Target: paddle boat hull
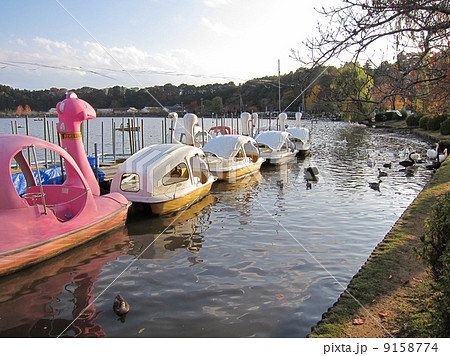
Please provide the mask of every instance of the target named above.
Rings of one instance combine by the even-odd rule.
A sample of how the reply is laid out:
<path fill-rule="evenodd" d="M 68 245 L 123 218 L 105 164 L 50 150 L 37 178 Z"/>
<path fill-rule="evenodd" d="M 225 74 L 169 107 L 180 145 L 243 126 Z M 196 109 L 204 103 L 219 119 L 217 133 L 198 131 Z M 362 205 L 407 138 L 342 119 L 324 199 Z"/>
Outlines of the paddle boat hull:
<path fill-rule="evenodd" d="M 184 208 L 185 209 L 204 198 L 210 191 L 213 183 L 213 182 L 204 185 L 203 186 L 181 197 L 170 200 L 157 203 L 149 203 L 153 214 L 160 215 L 168 213 L 175 212 Z"/>
<path fill-rule="evenodd" d="M 217 176 L 218 180 L 231 181 L 242 178 L 259 171 L 265 159 L 259 158 L 257 162 L 254 163 L 250 161 L 250 162 L 242 164 L 243 165 L 224 166 L 222 162 L 214 163 L 208 162 L 210 166 L 211 173 Z"/>
<path fill-rule="evenodd" d="M 109 213 L 95 219 L 90 218 L 91 214 L 89 214 L 85 217 L 78 217 L 76 222 L 68 224 L 61 229 L 60 222 L 55 221 L 55 216 L 47 215 L 41 215 L 43 211 L 42 207 L 31 210 L 28 218 L 24 217 L 25 221 L 35 220 L 36 215 L 41 218 L 38 224 L 34 224 L 25 228 L 23 221 L 13 224 L 10 223 L 14 216 L 1 216 L 0 223 L 2 226 L 9 223 L 11 230 L 16 231 L 15 238 L 25 237 L 31 244 L 26 246 L 15 246 L 9 247 L 4 245 L 0 254 L 0 276 L 7 275 L 49 259 L 94 239 L 118 228 L 124 224 L 127 216 L 127 211 L 130 204 L 125 200 L 122 207 L 119 211 L 115 206 L 109 208 Z M 95 204 L 101 206 L 105 203 L 110 203 L 97 201 Z M 114 195 L 107 198 L 101 198 L 108 200 L 115 197 Z M 48 229 L 56 224 L 57 228 Z M 117 196 L 115 198 L 124 199 Z"/>
<path fill-rule="evenodd" d="M 273 165 L 281 165 L 286 163 L 294 159 L 298 152 L 294 144 L 291 140 L 292 136 L 291 134 L 283 131 L 266 131 L 259 134 L 256 138 L 261 155 L 262 158 L 265 158 L 267 163 Z"/>

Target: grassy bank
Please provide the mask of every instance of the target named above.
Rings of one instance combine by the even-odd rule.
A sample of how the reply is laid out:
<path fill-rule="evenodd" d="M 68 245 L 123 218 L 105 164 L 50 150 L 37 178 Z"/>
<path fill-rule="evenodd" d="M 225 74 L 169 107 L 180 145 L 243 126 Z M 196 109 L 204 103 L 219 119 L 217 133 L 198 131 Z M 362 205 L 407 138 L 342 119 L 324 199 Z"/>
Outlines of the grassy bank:
<path fill-rule="evenodd" d="M 426 231 L 424 222 L 437 198 L 450 190 L 450 160 L 447 160 L 437 171 L 423 190 L 398 220 L 392 229 L 378 245 L 334 305 L 324 314 L 322 319 L 312 330 L 308 337 L 434 337 L 434 323 L 431 316 L 433 306 L 431 298 L 433 291 L 431 287 L 431 278 L 425 266 L 413 256 L 413 248 L 418 247 L 420 237 Z"/>

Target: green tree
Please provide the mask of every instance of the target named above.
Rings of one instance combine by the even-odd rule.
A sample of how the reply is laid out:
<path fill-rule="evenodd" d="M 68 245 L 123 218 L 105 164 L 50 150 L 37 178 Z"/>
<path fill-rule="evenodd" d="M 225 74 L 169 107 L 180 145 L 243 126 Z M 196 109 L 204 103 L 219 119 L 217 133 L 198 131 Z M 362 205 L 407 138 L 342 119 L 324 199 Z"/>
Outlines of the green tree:
<path fill-rule="evenodd" d="M 359 64 L 348 63 L 338 70 L 338 75 L 332 80 L 331 87 L 336 102 L 340 103 L 340 109 L 348 113 L 348 119 L 354 121 L 358 121 L 366 118 L 372 112 L 373 108 L 372 96 L 373 80 Z"/>

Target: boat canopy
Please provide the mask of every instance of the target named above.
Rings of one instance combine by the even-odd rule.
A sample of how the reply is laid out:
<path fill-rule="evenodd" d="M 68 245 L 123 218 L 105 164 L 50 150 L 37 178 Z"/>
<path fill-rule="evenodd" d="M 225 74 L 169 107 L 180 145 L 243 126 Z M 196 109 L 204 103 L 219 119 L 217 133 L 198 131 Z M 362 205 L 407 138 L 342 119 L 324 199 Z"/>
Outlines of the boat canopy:
<path fill-rule="evenodd" d="M 142 149 L 129 158 L 120 166 L 115 176 L 119 175 L 120 190 L 126 192 L 139 192 L 144 196 L 148 195 L 161 194 L 168 191 L 168 187 L 174 183 L 187 181 L 191 174 L 188 168 L 189 166 L 194 177 L 199 176 L 199 181 L 202 177 L 198 172 L 206 170 L 205 164 L 201 159 L 204 155 L 203 151 L 199 148 L 181 144 L 156 144 Z M 179 179 L 177 182 L 173 177 L 176 174 Z M 113 187 L 118 191 L 119 187 Z M 197 161 L 192 158 L 198 157 Z M 169 182 L 168 177 L 172 177 Z"/>
<path fill-rule="evenodd" d="M 309 141 L 309 130 L 306 128 L 292 127 L 294 128 L 290 128 L 286 129 L 293 137 L 298 139 L 305 143 Z"/>
<path fill-rule="evenodd" d="M 236 135 L 225 135 L 216 137 L 204 145 L 203 150 L 206 153 L 210 153 L 223 158 L 229 158 L 234 157 L 238 154 L 240 149 L 244 146 L 247 153 L 255 153 L 253 152 L 248 152 L 257 150 L 256 146 L 256 141 L 252 138 L 248 136 Z M 250 146 L 254 146 L 255 150 L 252 150 Z"/>
<path fill-rule="evenodd" d="M 0 138 L 0 150 L 2 154 L 0 158 L 0 180 L 3 184 L 0 193 L 0 210 L 7 209 L 23 208 L 28 206 L 23 199 L 19 195 L 14 185 L 11 170 L 11 165 L 14 159 L 19 166 L 28 187 L 38 185 L 33 170 L 25 156 L 22 150 L 28 150 L 32 146 L 53 151 L 60 155 L 64 159 L 66 171 L 66 179 L 64 185 L 71 185 L 81 187 L 87 190 L 88 184 L 78 166 L 72 157 L 63 149 L 56 145 L 34 137 L 21 135 L 2 135 Z M 70 165 L 73 170 L 66 170 Z"/>
<path fill-rule="evenodd" d="M 291 134 L 287 132 L 275 131 L 266 131 L 257 135 L 256 140 L 258 143 L 263 144 L 275 150 L 280 150 L 283 145 L 286 141 L 286 139 L 290 138 L 293 136 Z"/>

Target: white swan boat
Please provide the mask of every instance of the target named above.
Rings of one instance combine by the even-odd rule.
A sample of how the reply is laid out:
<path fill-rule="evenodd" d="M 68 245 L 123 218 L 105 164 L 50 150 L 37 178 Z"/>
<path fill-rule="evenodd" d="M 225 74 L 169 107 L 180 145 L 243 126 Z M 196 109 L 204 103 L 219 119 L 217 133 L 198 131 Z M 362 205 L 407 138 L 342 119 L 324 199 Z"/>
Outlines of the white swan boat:
<path fill-rule="evenodd" d="M 214 138 L 206 144 L 203 148 L 210 169 L 213 174 L 217 176 L 219 180 L 226 180 L 228 181 L 241 178 L 250 174 L 257 172 L 260 168 L 265 159 L 261 157 L 256 141 L 252 138 L 248 136 L 238 135 L 223 135 Z"/>
<path fill-rule="evenodd" d="M 275 165 L 280 165 L 289 161 L 295 157 L 298 151 L 295 147 L 295 145 L 291 140 L 292 136 L 290 133 L 283 131 L 266 131 L 259 134 L 255 138 L 257 142 L 261 157 L 265 158 L 268 163 Z"/>
<path fill-rule="evenodd" d="M 198 124 L 198 117 L 194 114 L 189 113 L 184 115 L 183 120 L 183 124 L 178 128 L 178 113 L 173 112 L 168 115 L 171 119 L 171 126 L 170 131 L 166 138 L 166 143 L 178 143 L 185 144 L 197 147 L 201 147 L 207 142 L 212 139 L 212 136 L 207 132 L 203 130 Z"/>
<path fill-rule="evenodd" d="M 295 114 L 296 122 L 295 127 L 288 128 L 284 131 L 291 133 L 293 137 L 292 136 L 291 140 L 295 145 L 298 151 L 297 156 L 307 156 L 310 152 L 310 134 L 309 129 L 305 128 L 306 127 L 301 127 L 301 121 L 302 113 L 298 112 Z M 288 116 L 284 113 L 280 113 L 280 127 L 284 130 L 285 125 L 285 121 Z M 283 119 L 281 117 L 282 115 Z"/>
<path fill-rule="evenodd" d="M 153 214 L 163 214 L 179 210 L 192 204 L 204 197 L 210 190 L 213 183 L 216 179 L 210 172 L 204 158 L 204 152 L 199 148 L 181 144 L 157 144 L 142 149 L 130 157 L 120 166 L 111 183 L 111 192 L 120 192 L 129 200 L 136 203 L 150 204 L 151 209 Z"/>

